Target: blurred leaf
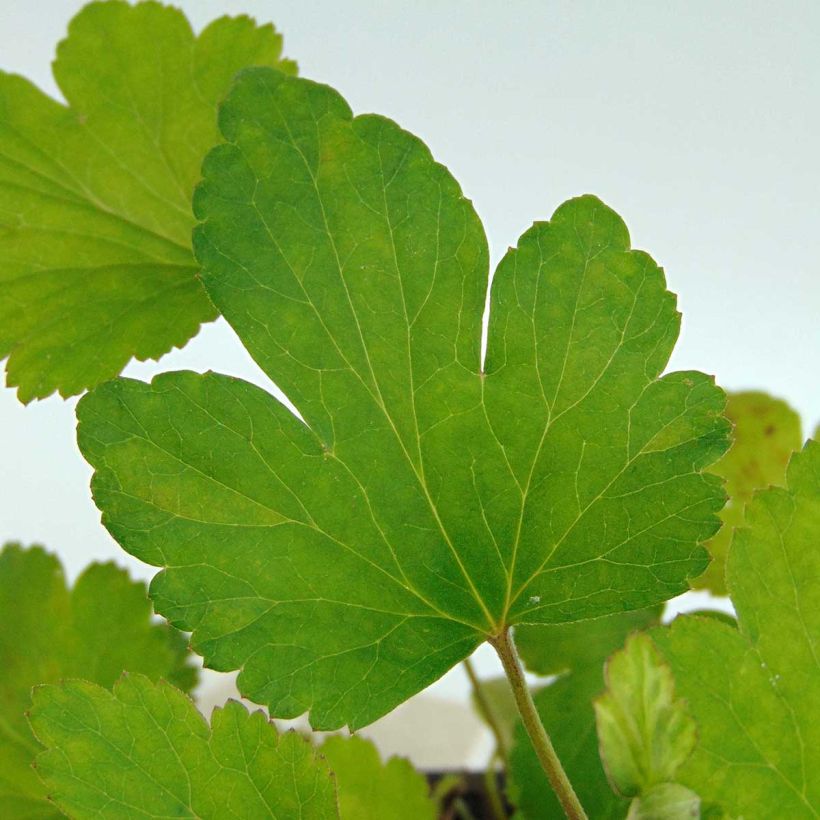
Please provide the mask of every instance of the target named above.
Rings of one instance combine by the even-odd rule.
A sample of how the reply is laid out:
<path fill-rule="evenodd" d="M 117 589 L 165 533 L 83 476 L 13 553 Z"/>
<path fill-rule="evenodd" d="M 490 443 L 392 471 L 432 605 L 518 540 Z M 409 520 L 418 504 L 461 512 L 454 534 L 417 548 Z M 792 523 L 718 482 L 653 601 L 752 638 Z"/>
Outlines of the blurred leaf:
<path fill-rule="evenodd" d="M 518 709 L 509 682 L 505 676 L 483 679 L 480 683 L 483 694 L 493 715 L 496 724 L 501 734 L 505 749 L 509 750 L 512 745 L 514 728 L 519 718 Z M 474 689 L 471 694 L 472 705 L 479 717 L 487 724 L 483 709 L 477 699 Z"/>
<path fill-rule="evenodd" d="M 644 794 L 633 799 L 626 820 L 696 820 L 701 817 L 700 806 L 700 800 L 697 794 L 677 783 L 662 783 L 651 788 Z"/>
<path fill-rule="evenodd" d="M 802 445 L 801 424 L 798 414 L 785 402 L 761 392 L 739 392 L 729 394 L 725 413 L 734 425 L 734 442 L 723 458 L 711 467 L 710 471 L 726 479 L 726 489 L 729 495 L 729 501 L 721 513 L 723 528 L 706 544 L 713 558 L 706 572 L 693 581 L 693 587 L 710 589 L 716 595 L 726 595 L 725 563 L 734 528 L 743 525 L 745 505 L 750 501 L 755 490 L 765 488 L 771 484 L 782 485 L 785 480 L 786 465 L 792 453 Z"/>
<path fill-rule="evenodd" d="M 341 818 L 345 820 L 435 820 L 436 816 L 436 804 L 430 797 L 426 778 L 414 769 L 407 760 L 394 757 L 383 763 L 373 743 L 357 736 L 346 737 L 334 736 L 327 739 L 320 748 L 321 755 L 326 759 L 335 776 Z"/>
<path fill-rule="evenodd" d="M 529 671 L 545 676 L 579 669 L 591 664 L 601 667 L 604 661 L 612 652 L 622 647 L 629 632 L 642 630 L 659 623 L 664 606 L 657 606 L 569 624 L 531 626 L 521 625 L 515 629 L 515 643 L 524 664 Z"/>
<path fill-rule="evenodd" d="M 0 553 L 0 817 L 56 817 L 54 807 L 45 801 L 45 789 L 30 766 L 39 748 L 24 716 L 30 704 L 32 686 L 80 675 L 109 688 L 125 669 L 144 674 L 155 680 L 164 677 L 188 690 L 194 686 L 198 674 L 190 664 L 184 636 L 164 624 L 154 623 L 144 584 L 130 580 L 126 572 L 110 564 L 91 564 L 68 590 L 59 559 L 38 547 L 26 548 L 8 543 Z"/>

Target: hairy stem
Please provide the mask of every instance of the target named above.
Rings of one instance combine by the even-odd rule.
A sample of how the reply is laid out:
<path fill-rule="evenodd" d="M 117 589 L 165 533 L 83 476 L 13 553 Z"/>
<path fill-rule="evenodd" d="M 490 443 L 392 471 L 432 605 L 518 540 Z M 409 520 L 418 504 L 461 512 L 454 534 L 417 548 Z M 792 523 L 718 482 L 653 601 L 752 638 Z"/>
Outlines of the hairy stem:
<path fill-rule="evenodd" d="M 523 670 L 508 627 L 497 636 L 489 640 L 499 656 L 511 685 L 515 701 L 523 723 L 532 743 L 537 756 L 558 799 L 566 815 L 569 820 L 587 820 L 587 816 L 565 772 L 538 714 L 530 692 L 525 680 Z"/>

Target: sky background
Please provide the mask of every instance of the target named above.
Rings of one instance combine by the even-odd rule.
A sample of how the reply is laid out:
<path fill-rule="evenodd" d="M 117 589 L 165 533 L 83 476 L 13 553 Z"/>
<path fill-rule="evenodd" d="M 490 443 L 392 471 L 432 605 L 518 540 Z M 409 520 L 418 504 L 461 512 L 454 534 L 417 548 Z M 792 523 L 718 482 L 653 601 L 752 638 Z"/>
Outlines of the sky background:
<path fill-rule="evenodd" d="M 725 389 L 764 389 L 788 401 L 801 413 L 807 433 L 820 421 L 817 356 L 820 352 L 820 158 L 820 2 L 715 2 L 431 2 L 192 0 L 180 3 L 197 30 L 217 15 L 245 13 L 274 24 L 285 34 L 285 54 L 299 61 L 301 75 L 333 84 L 356 111 L 385 113 L 422 138 L 457 178 L 485 223 L 494 262 L 534 220 L 546 219 L 564 199 L 593 192 L 620 213 L 630 228 L 634 247 L 648 251 L 662 265 L 683 314 L 683 331 L 669 369 L 698 369 L 715 375 Z M 101 526 L 88 489 L 90 471 L 74 444 L 74 402 L 53 397 L 24 408 L 10 389 L 0 388 L 0 538 L 43 543 L 60 554 L 73 578 L 90 559 L 114 559 L 147 580 L 155 571 L 125 556 Z M 71 16 L 84 4 L 72 0 L 0 1 L 0 68 L 25 75 L 56 97 L 49 62 Z M 187 347 L 153 363 L 129 365 L 125 374 L 145 379 L 167 369 L 217 370 L 269 384 L 223 321 L 205 327 Z M 464 702 L 468 688 L 458 669 L 434 686 L 433 695 Z M 497 668 L 491 653 L 482 652 L 477 663 L 488 674 Z"/>

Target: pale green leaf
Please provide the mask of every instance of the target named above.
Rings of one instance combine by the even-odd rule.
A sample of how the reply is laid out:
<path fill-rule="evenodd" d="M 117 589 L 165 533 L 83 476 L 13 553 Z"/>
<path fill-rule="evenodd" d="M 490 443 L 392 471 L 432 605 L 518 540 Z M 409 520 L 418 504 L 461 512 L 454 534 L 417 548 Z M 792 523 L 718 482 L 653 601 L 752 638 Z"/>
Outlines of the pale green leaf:
<path fill-rule="evenodd" d="M 258 27 L 248 17 L 220 18 L 195 37 L 181 11 L 152 2 L 133 5 L 115 0 L 87 5 L 71 22 L 68 37 L 59 45 L 53 73 L 67 106 L 48 97 L 24 78 L 0 72 L 0 358 L 7 357 L 7 385 L 17 386 L 21 401 L 44 397 L 57 390 L 64 396 L 76 394 L 117 374 L 130 358 L 156 358 L 191 339 L 202 322 L 213 320 L 217 314 L 196 277 L 198 268 L 191 251 L 191 198 L 205 152 L 217 138 L 216 107 L 239 68 L 260 63 L 293 72 L 294 65 L 280 60 L 282 40 L 270 25 Z"/>
<path fill-rule="evenodd" d="M 608 660 L 605 673 L 607 689 L 594 703 L 601 757 L 613 788 L 621 794 L 631 797 L 648 793 L 654 786 L 675 781 L 676 772 L 692 753 L 696 740 L 696 726 L 683 700 L 676 696 L 672 672 L 662 660 L 649 635 L 638 633 L 629 637 L 624 648 L 616 653 Z"/>
<path fill-rule="evenodd" d="M 697 794 L 679 784 L 673 783 L 662 783 L 651 788 L 646 794 L 634 798 L 630 805 L 629 811 L 626 820 L 696 820 L 701 817 L 700 808 L 700 800 Z"/>
<path fill-rule="evenodd" d="M 383 763 L 373 743 L 363 738 L 334 736 L 327 739 L 319 749 L 334 774 L 341 817 L 345 820 L 433 820 L 437 817 L 436 806 L 430 797 L 426 779 L 404 759 L 394 757 Z"/>
<path fill-rule="evenodd" d="M 501 264 L 494 283 L 487 374 L 479 371 L 481 328 L 488 274 L 486 241 L 480 222 L 454 180 L 421 142 L 382 116 L 356 117 L 333 89 L 264 69 L 242 71 L 219 116 L 225 142 L 209 153 L 194 208 L 202 221 L 193 238 L 208 293 L 257 361 L 297 405 L 304 423 L 265 391 L 226 376 L 171 373 L 146 384 L 122 379 L 99 388 L 78 406 L 80 447 L 96 471 L 92 489 L 107 527 L 128 552 L 164 569 L 151 586 L 158 611 L 194 632 L 194 644 L 210 667 L 241 670 L 239 690 L 283 718 L 310 710 L 314 727 L 364 726 L 430 683 L 507 624 L 567 622 L 646 607 L 682 592 L 707 563 L 701 542 L 714 533 L 724 498 L 718 479 L 702 472 L 728 445 L 722 393 L 708 376 L 690 372 L 659 377 L 677 336 L 679 318 L 661 271 L 645 253 L 630 251 L 627 230 L 618 216 L 592 196 L 572 200 L 527 233 Z"/>
<path fill-rule="evenodd" d="M 190 690 L 196 681 L 196 670 L 188 664 L 185 637 L 163 625 L 151 622 L 151 608 L 144 585 L 130 580 L 126 572 L 110 564 L 93 564 L 84 571 L 71 590 L 67 588 L 59 560 L 38 547 L 27 549 L 8 543 L 0 553 L 0 816 L 18 818 L 52 817 L 57 813 L 45 799 L 45 790 L 30 766 L 39 748 L 31 733 L 24 714 L 30 705 L 32 686 L 81 675 L 109 688 L 125 669 L 141 672 L 153 679 L 164 677 Z"/>
<path fill-rule="evenodd" d="M 717 595 L 726 595 L 725 563 L 734 528 L 743 525 L 745 505 L 750 501 L 755 490 L 765 488 L 771 484 L 782 485 L 785 480 L 785 471 L 790 455 L 802 445 L 801 418 L 787 403 L 761 392 L 750 392 L 729 393 L 725 413 L 734 425 L 734 438 L 731 448 L 709 471 L 725 478 L 729 500 L 721 515 L 723 527 L 707 544 L 713 559 L 706 572 L 692 583 L 696 588 L 707 588 Z"/>
<path fill-rule="evenodd" d="M 820 725 L 818 718 L 820 692 L 820 445 L 810 440 L 803 451 L 792 456 L 787 473 L 788 488 L 772 488 L 756 493 L 746 510 L 746 527 L 737 530 L 728 555 L 727 582 L 738 617 L 737 630 L 710 619 L 679 617 L 670 628 L 656 630 L 652 636 L 674 672 L 677 688 L 686 699 L 698 724 L 699 743 L 690 761 L 680 770 L 679 781 L 734 816 L 753 820 L 815 818 L 820 814 Z"/>
<path fill-rule="evenodd" d="M 306 740 L 293 731 L 280 736 L 262 712 L 249 713 L 241 704 L 232 701 L 213 712 L 210 728 L 188 697 L 165 682 L 156 683 L 136 674 L 117 681 L 112 692 L 85 681 L 75 680 L 36 688 L 30 723 L 47 751 L 37 757 L 38 770 L 57 806 L 73 818 L 210 818 L 298 818 L 313 820 L 338 817 L 333 780 L 328 768 Z"/>

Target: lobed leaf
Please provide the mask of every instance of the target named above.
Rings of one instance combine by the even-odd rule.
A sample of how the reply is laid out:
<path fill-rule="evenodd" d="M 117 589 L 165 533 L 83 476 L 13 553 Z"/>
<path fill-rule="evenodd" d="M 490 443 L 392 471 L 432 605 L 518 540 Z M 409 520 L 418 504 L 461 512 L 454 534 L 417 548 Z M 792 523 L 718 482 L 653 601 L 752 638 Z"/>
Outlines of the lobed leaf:
<path fill-rule="evenodd" d="M 30 765 L 40 747 L 32 735 L 25 717 L 33 686 L 81 675 L 102 686 L 110 687 L 126 668 L 154 679 L 165 677 L 188 690 L 196 683 L 196 670 L 189 664 L 185 638 L 165 625 L 154 623 L 144 584 L 131 581 L 126 572 L 110 564 L 92 564 L 80 575 L 72 589 L 68 589 L 59 560 L 39 547 L 25 549 L 15 544 L 6 544 L 0 554 L 0 736 L 0 817 L 55 817 L 56 811 L 45 799 L 45 789 Z"/>
<path fill-rule="evenodd" d="M 729 500 L 720 514 L 723 524 L 719 532 L 706 544 L 713 559 L 705 573 L 692 582 L 696 588 L 706 588 L 718 595 L 727 595 L 725 576 L 726 558 L 734 530 L 743 524 L 745 507 L 757 489 L 784 484 L 787 464 L 792 453 L 800 448 L 802 441 L 800 416 L 785 402 L 761 392 L 749 391 L 728 394 L 726 415 L 734 425 L 733 443 L 728 452 L 709 470 L 725 479 Z"/>
<path fill-rule="evenodd" d="M 78 820 L 89 818 L 158 818 L 299 817 L 305 820 L 339 818 L 332 775 L 307 741 L 293 731 L 280 736 L 262 712 L 250 713 L 235 700 L 213 712 L 210 728 L 185 694 L 164 682 L 157 684 L 138 674 L 122 678 L 111 691 L 78 679 L 35 689 L 31 725 L 47 751 L 39 755 L 36 766 L 58 808 Z"/>
<path fill-rule="evenodd" d="M 25 403 L 58 390 L 63 397 L 76 394 L 116 375 L 132 357 L 149 360 L 187 342 L 203 323 L 218 315 L 197 278 L 198 267 L 191 251 L 191 198 L 204 154 L 217 138 L 216 108 L 238 69 L 258 63 L 293 73 L 295 65 L 280 58 L 282 41 L 271 25 L 258 27 L 247 17 L 217 19 L 196 38 L 182 12 L 151 1 L 135 5 L 111 0 L 89 4 L 71 21 L 68 37 L 59 45 L 53 75 L 68 104 L 53 100 L 22 77 L 0 73 L 0 358 L 7 357 L 7 382 Z"/>
<path fill-rule="evenodd" d="M 696 726 L 683 701 L 675 695 L 671 670 L 660 658 L 657 650 L 648 635 L 641 633 L 628 637 L 625 647 L 608 660 L 606 668 L 607 690 L 594 703 L 601 757 L 613 788 L 626 797 L 647 796 L 654 787 L 675 782 L 677 770 L 691 754 L 696 742 Z"/>
<path fill-rule="evenodd" d="M 170 372 L 148 384 L 120 379 L 96 389 L 78 405 L 80 448 L 95 470 L 93 492 L 107 528 L 128 552 L 163 569 L 151 585 L 157 611 L 193 633 L 194 646 L 214 669 L 240 669 L 239 690 L 283 718 L 310 711 L 313 727 L 364 726 L 424 687 L 507 625 L 574 621 L 650 606 L 683 591 L 707 563 L 701 543 L 715 532 L 724 498 L 718 479 L 702 472 L 728 445 L 723 395 L 708 376 L 692 372 L 661 375 L 677 335 L 679 318 L 661 271 L 646 254 L 632 250 L 621 219 L 594 197 L 574 199 L 529 231 L 501 263 L 493 287 L 487 372 L 480 369 L 481 322 L 487 281 L 487 247 L 481 223 L 456 183 L 419 140 L 378 115 L 354 117 L 336 91 L 267 69 L 242 72 L 219 114 L 224 139 L 207 157 L 194 208 L 201 221 L 193 239 L 206 291 L 262 368 L 294 401 L 304 423 L 265 391 L 226 376 Z"/>
<path fill-rule="evenodd" d="M 674 672 L 677 688 L 687 700 L 699 729 L 699 743 L 692 757 L 681 770 L 679 780 L 709 802 L 717 804 L 735 818 L 815 818 L 820 812 L 820 722 L 816 719 L 820 697 L 820 671 L 818 643 L 820 627 L 820 445 L 811 441 L 788 462 L 787 487 L 758 491 L 746 509 L 745 526 L 736 531 L 727 559 L 727 585 L 739 619 L 736 630 L 713 619 L 680 617 L 669 628 L 653 631 L 653 639 Z"/>

